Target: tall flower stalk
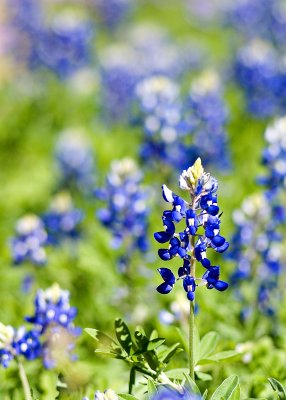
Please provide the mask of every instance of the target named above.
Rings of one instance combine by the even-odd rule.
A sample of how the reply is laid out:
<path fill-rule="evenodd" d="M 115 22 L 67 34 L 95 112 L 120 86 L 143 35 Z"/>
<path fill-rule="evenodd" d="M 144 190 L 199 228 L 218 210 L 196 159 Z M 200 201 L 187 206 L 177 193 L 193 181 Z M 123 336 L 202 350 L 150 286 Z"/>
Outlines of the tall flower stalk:
<path fill-rule="evenodd" d="M 214 288 L 221 292 L 227 289 L 228 284 L 220 279 L 220 266 L 213 266 L 207 255 L 207 249 L 211 248 L 220 253 L 227 250 L 229 244 L 220 233 L 220 217 L 216 191 L 219 187 L 216 179 L 204 171 L 200 157 L 195 163 L 180 175 L 179 184 L 180 188 L 188 192 L 190 197 L 188 202 L 174 193 L 164 184 L 162 188 L 164 200 L 173 206 L 173 210 L 164 210 L 162 218 L 164 230 L 155 233 L 154 238 L 160 243 L 169 243 L 168 249 L 159 249 L 158 253 L 160 258 L 165 262 L 179 256 L 183 261 L 183 266 L 179 267 L 177 279 L 170 268 L 157 268 L 164 282 L 157 287 L 157 291 L 162 294 L 166 294 L 171 291 L 178 280 L 183 280 L 183 286 L 190 304 L 189 330 L 189 372 L 192 379 L 194 379 L 194 328 L 195 322 L 194 311 L 195 291 L 198 286 L 205 285 L 209 290 Z M 201 263 L 205 270 L 201 279 L 196 276 L 196 261 Z M 185 229 L 177 233 L 175 225 L 184 219 L 186 223 Z"/>

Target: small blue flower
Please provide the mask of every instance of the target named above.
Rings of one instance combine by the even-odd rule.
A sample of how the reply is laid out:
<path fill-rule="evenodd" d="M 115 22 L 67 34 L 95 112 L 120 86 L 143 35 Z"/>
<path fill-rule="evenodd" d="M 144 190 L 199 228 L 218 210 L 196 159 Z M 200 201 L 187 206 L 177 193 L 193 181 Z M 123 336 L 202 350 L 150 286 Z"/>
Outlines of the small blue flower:
<path fill-rule="evenodd" d="M 69 194 L 66 192 L 57 195 L 53 200 L 49 211 L 45 213 L 42 217 L 46 230 L 48 233 L 48 240 L 49 244 L 56 245 L 67 239 L 71 240 L 75 240 L 79 238 L 80 234 L 80 229 L 79 225 L 83 218 L 83 211 L 74 208 Z"/>
<path fill-rule="evenodd" d="M 148 231 L 148 220 L 149 210 L 147 204 L 147 193 L 143 189 L 141 182 L 142 176 L 135 163 L 132 159 L 126 158 L 119 161 L 113 161 L 110 172 L 107 177 L 105 188 L 95 190 L 95 195 L 106 204 L 105 208 L 97 210 L 97 216 L 101 223 L 109 229 L 113 236 L 113 246 L 117 248 L 121 247 L 124 251 L 124 262 L 128 265 L 132 254 L 138 250 L 143 254 L 147 252 L 149 247 L 147 231 Z M 164 232 L 157 234 L 158 240 L 165 241 Z M 171 231 L 171 225 L 169 224 L 170 229 Z"/>
<path fill-rule="evenodd" d="M 56 144 L 55 156 L 60 174 L 60 181 L 59 186 L 63 188 L 71 188 L 75 187 L 83 191 L 90 191 L 94 184 L 94 163 L 92 151 L 82 131 L 77 129 L 69 129 L 60 133 L 59 139 Z"/>
<path fill-rule="evenodd" d="M 16 231 L 16 236 L 12 239 L 10 243 L 13 261 L 15 265 L 18 265 L 28 261 L 35 265 L 40 266 L 44 265 L 47 259 L 46 252 L 44 247 L 47 243 L 48 236 L 43 223 L 36 215 L 31 214 L 23 217 L 17 222 Z"/>

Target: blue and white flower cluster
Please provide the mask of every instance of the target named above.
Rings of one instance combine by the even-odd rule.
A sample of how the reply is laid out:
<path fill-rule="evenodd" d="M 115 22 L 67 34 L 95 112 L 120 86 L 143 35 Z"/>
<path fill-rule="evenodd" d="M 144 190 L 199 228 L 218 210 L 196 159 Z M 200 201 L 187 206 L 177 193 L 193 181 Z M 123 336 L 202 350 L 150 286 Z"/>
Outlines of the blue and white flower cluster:
<path fill-rule="evenodd" d="M 280 57 L 279 53 L 271 44 L 260 39 L 254 39 L 245 46 L 240 49 L 237 54 L 234 66 L 234 70 L 235 78 L 244 91 L 248 110 L 256 116 L 261 118 L 279 114 L 286 110 L 285 93 L 286 70 L 284 61 Z"/>
<path fill-rule="evenodd" d="M 69 292 L 60 289 L 59 285 L 55 284 L 45 291 L 39 290 L 36 296 L 35 303 L 36 308 L 35 313 L 32 317 L 25 317 L 26 321 L 33 324 L 33 328 L 28 331 L 23 327 L 16 329 L 10 326 L 6 326 L 0 323 L 0 362 L 3 367 L 7 368 L 12 360 L 20 356 L 24 356 L 28 360 L 33 360 L 37 358 L 42 358 L 45 368 L 53 368 L 57 363 L 61 363 L 68 358 L 73 357 L 72 353 L 75 337 L 80 334 L 80 329 L 75 327 L 73 321 L 77 313 L 77 309 L 69 305 Z"/>
<path fill-rule="evenodd" d="M 245 200 L 240 211 L 234 212 L 234 221 L 237 226 L 232 240 L 233 244 L 229 257 L 237 263 L 237 268 L 232 277 L 233 284 L 238 286 L 251 277 L 257 284 L 257 304 L 266 315 L 274 315 L 277 302 L 279 296 L 279 277 L 283 270 L 286 258 L 282 234 L 284 225 L 286 221 L 285 195 L 286 169 L 285 155 L 286 143 L 286 117 L 276 121 L 266 129 L 265 136 L 268 146 L 263 153 L 263 163 L 267 168 L 267 175 L 259 179 L 260 183 L 264 184 L 265 190 L 263 194 L 254 195 Z M 242 292 L 237 293 L 243 298 Z"/>
<path fill-rule="evenodd" d="M 202 52 L 194 45 L 180 45 L 172 42 L 167 34 L 164 30 L 152 25 L 138 25 L 135 29 L 128 31 L 128 35 L 123 42 L 117 43 L 105 48 L 100 55 L 100 71 L 103 111 L 107 113 L 106 118 L 125 120 L 134 118 L 131 111 L 133 102 L 136 97 L 135 92 L 136 85 L 143 80 L 151 77 L 155 75 L 162 75 L 173 78 L 178 77 L 187 72 L 196 68 L 200 63 L 202 56 Z"/>
<path fill-rule="evenodd" d="M 4 368 L 8 367 L 11 361 L 20 356 L 23 356 L 30 361 L 34 359 L 39 357 L 41 353 L 41 345 L 39 337 L 40 335 L 38 331 L 26 331 L 24 327 L 16 329 L 11 326 L 5 325 L 0 322 L 0 363 Z"/>
<path fill-rule="evenodd" d="M 17 222 L 16 229 L 16 233 L 15 237 L 11 240 L 10 245 L 12 256 L 13 261 L 16 266 L 25 262 L 30 262 L 35 265 L 40 266 L 45 265 L 47 258 L 46 252 L 44 247 L 47 243 L 48 235 L 43 222 L 40 218 L 32 214 L 30 214 L 23 217 Z"/>
<path fill-rule="evenodd" d="M 184 289 L 187 293 L 187 297 L 190 301 L 194 301 L 196 286 L 205 284 L 208 289 L 214 288 L 220 291 L 227 290 L 228 284 L 220 279 L 220 267 L 211 265 L 211 262 L 207 256 L 207 252 L 208 248 L 213 248 L 216 252 L 223 253 L 230 245 L 220 233 L 220 217 L 216 191 L 218 187 L 217 180 L 204 171 L 200 159 L 197 159 L 194 165 L 186 170 L 181 174 L 179 182 L 180 188 L 189 192 L 190 200 L 186 201 L 182 198 L 163 185 L 163 197 L 165 201 L 172 204 L 172 210 L 167 210 L 163 212 L 162 221 L 163 221 L 164 231 L 159 231 L 154 234 L 155 239 L 160 243 L 169 243 L 168 249 L 159 249 L 158 253 L 160 258 L 165 261 L 171 260 L 176 256 L 183 260 L 183 265 L 178 270 L 178 279 L 169 268 L 159 268 L 158 270 L 163 279 L 163 283 L 156 288 L 159 293 L 166 294 L 172 290 L 177 280 L 182 280 Z M 195 264 L 198 260 L 206 270 L 201 279 L 197 278 L 195 272 Z M 176 224 L 183 220 L 186 222 L 186 228 L 178 233 L 176 231 Z"/>
<path fill-rule="evenodd" d="M 93 187 L 94 181 L 94 161 L 91 148 L 83 133 L 80 129 L 67 129 L 60 133 L 59 138 L 56 145 L 55 156 L 60 175 L 60 180 L 59 184 L 60 188 L 76 188 L 83 191 L 89 191 Z"/>
<path fill-rule="evenodd" d="M 58 245 L 66 240 L 70 240 L 74 241 L 80 237 L 80 230 L 79 226 L 83 218 L 83 212 L 80 210 L 73 207 L 72 201 L 70 196 L 68 192 L 63 192 L 56 195 L 51 204 L 49 211 L 45 213 L 42 217 L 46 230 L 48 234 L 48 243 L 54 245 Z"/>
<path fill-rule="evenodd" d="M 180 94 L 180 89 L 174 80 L 161 75 L 154 76 L 140 81 L 136 87 L 136 93 L 139 109 L 139 120 L 144 127 L 145 137 L 141 149 L 141 157 L 144 161 L 152 165 L 152 160 L 160 160 L 163 164 L 171 166 L 181 170 L 191 163 L 195 161 L 199 153 L 203 156 L 207 165 L 211 165 L 226 172 L 230 165 L 228 143 L 226 132 L 227 112 L 223 99 L 221 86 L 217 74 L 213 71 L 205 71 L 193 82 L 188 97 L 184 100 Z"/>
<path fill-rule="evenodd" d="M 101 21 L 107 28 L 111 29 L 117 27 L 126 17 L 132 10 L 133 6 L 134 8 L 135 1 L 129 0 L 90 0 L 94 7 L 97 15 L 99 15 Z"/>
<path fill-rule="evenodd" d="M 194 161 L 194 157 L 198 157 L 199 155 L 203 158 L 206 165 L 209 165 L 222 171 L 227 171 L 230 167 L 230 159 L 226 129 L 228 114 L 227 108 L 223 98 L 223 93 L 222 86 L 218 74 L 213 70 L 205 70 L 194 80 L 191 86 L 187 100 L 184 106 L 184 117 L 187 128 L 193 135 L 193 140 L 192 145 L 188 151 L 189 161 Z"/>
<path fill-rule="evenodd" d="M 267 40 L 279 46 L 285 46 L 286 24 L 286 11 L 285 2 L 282 0 L 238 0 L 234 2 L 230 1 L 228 6 L 226 8 L 226 18 L 227 22 L 244 36 L 247 38 L 256 37 L 258 36 Z"/>
<path fill-rule="evenodd" d="M 141 121 L 145 134 L 145 138 L 141 148 L 140 154 L 142 159 L 149 164 L 157 163 L 159 158 L 165 164 L 175 166 L 178 168 L 184 164 L 185 158 L 185 147 L 182 142 L 182 137 L 185 135 L 182 118 L 182 106 L 178 86 L 173 80 L 162 75 L 157 75 L 140 81 L 136 87 L 135 91 L 140 111 L 142 121 Z"/>
<path fill-rule="evenodd" d="M 90 63 L 91 59 L 91 41 L 93 34 L 93 29 L 90 22 L 82 19 L 76 14 L 69 11 L 63 11 L 57 14 L 50 24 L 45 18 L 45 10 L 40 2 L 33 0 L 12 0 L 12 5 L 9 4 L 10 23 L 15 33 L 15 44 L 13 50 L 16 59 L 24 61 L 31 69 L 40 68 L 47 68 L 51 70 L 61 78 L 67 78 Z"/>
<path fill-rule="evenodd" d="M 57 362 L 61 362 L 69 358 L 73 358 L 72 351 L 74 347 L 75 338 L 80 334 L 81 330 L 74 326 L 74 320 L 77 314 L 77 308 L 70 306 L 70 293 L 66 290 L 62 290 L 57 283 L 46 290 L 38 290 L 35 300 L 35 312 L 33 316 L 25 318 L 27 322 L 34 324 L 34 329 L 38 331 L 43 339 L 42 344 L 42 350 L 41 354 L 45 368 L 53 368 Z"/>
<path fill-rule="evenodd" d="M 101 223 L 109 229 L 113 236 L 112 245 L 116 248 L 122 247 L 124 250 L 124 255 L 120 263 L 123 270 L 125 264 L 128 265 L 129 260 L 134 251 L 138 250 L 142 253 L 146 252 L 149 246 L 148 241 L 148 220 L 149 210 L 147 204 L 147 198 L 148 194 L 142 187 L 142 174 L 138 169 L 133 159 L 125 158 L 126 159 L 112 161 L 111 169 L 107 177 L 105 187 L 95 191 L 97 197 L 105 202 L 107 207 L 97 210 L 97 216 Z"/>

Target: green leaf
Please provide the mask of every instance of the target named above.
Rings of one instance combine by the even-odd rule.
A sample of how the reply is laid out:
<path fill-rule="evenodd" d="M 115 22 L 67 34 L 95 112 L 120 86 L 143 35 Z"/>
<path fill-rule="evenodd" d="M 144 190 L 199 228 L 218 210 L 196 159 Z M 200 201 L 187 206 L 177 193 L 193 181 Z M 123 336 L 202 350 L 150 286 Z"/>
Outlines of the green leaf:
<path fill-rule="evenodd" d="M 237 375 L 232 375 L 223 381 L 221 385 L 217 388 L 213 395 L 212 394 L 211 400 L 240 400 L 240 394 L 239 379 Z"/>
<path fill-rule="evenodd" d="M 181 381 L 184 377 L 184 374 L 188 374 L 188 369 L 186 368 L 177 368 L 175 369 L 169 370 L 165 372 L 165 373 L 168 378 L 175 379 L 181 379 Z"/>
<path fill-rule="evenodd" d="M 104 345 L 109 346 L 116 345 L 118 348 L 118 346 L 114 339 L 109 336 L 106 334 L 96 329 L 86 328 L 83 330 L 95 340 L 99 342 Z"/>
<path fill-rule="evenodd" d="M 98 330 L 96 329 L 89 328 L 85 328 L 84 331 L 94 339 L 97 341 L 98 341 Z"/>
<path fill-rule="evenodd" d="M 202 359 L 206 358 L 214 352 L 218 342 L 219 338 L 218 334 L 215 332 L 209 332 L 201 340 L 199 348 L 200 348 L 199 355 L 199 359 Z"/>
<path fill-rule="evenodd" d="M 148 342 L 146 350 L 148 351 L 151 351 L 162 345 L 165 341 L 165 339 L 163 338 L 156 338 L 158 339 L 154 339 Z"/>
<path fill-rule="evenodd" d="M 202 396 L 202 400 L 206 400 L 208 392 L 208 390 L 206 389 Z"/>
<path fill-rule="evenodd" d="M 129 355 L 131 350 L 132 344 L 132 340 L 130 332 L 126 324 L 121 318 L 117 318 L 115 321 L 115 330 L 116 336 L 120 344 L 124 351 Z"/>
<path fill-rule="evenodd" d="M 177 343 L 175 344 L 169 348 L 166 349 L 160 352 L 158 355 L 159 360 L 163 363 L 168 363 L 173 356 L 177 353 L 183 351 L 183 349 L 179 348 L 180 344 L 181 343 Z"/>
<path fill-rule="evenodd" d="M 224 351 L 217 353 L 210 357 L 207 358 L 212 360 L 216 361 L 219 361 L 234 357 L 238 355 L 239 354 L 238 352 L 234 350 L 229 350 L 231 351 Z"/>
<path fill-rule="evenodd" d="M 182 332 L 180 328 L 177 327 L 176 330 L 181 341 L 181 343 L 183 346 L 185 351 L 188 352 L 188 339 L 186 335 Z"/>
<path fill-rule="evenodd" d="M 153 330 L 151 333 L 150 338 L 150 340 L 157 339 L 159 336 L 157 330 Z"/>
<path fill-rule="evenodd" d="M 211 375 L 206 373 L 200 372 L 196 372 L 197 377 L 201 380 L 204 381 L 211 381 L 213 379 Z"/>
<path fill-rule="evenodd" d="M 148 381 L 147 385 L 148 389 L 148 395 L 150 400 L 151 400 L 154 395 L 158 392 L 155 384 L 153 379 L 149 378 Z"/>
<path fill-rule="evenodd" d="M 183 375 L 185 379 L 186 383 L 186 386 L 190 386 L 189 387 L 195 394 L 199 394 L 200 396 L 200 390 L 196 384 L 191 378 L 188 374 L 184 373 Z"/>
<path fill-rule="evenodd" d="M 284 400 L 286 399 L 286 392 L 284 386 L 279 381 L 274 378 L 268 378 L 268 380 L 270 383 L 273 389 L 278 395 L 279 399 Z"/>
<path fill-rule="evenodd" d="M 119 399 L 128 400 L 139 400 L 138 398 L 132 395 L 128 394 L 118 394 Z"/>

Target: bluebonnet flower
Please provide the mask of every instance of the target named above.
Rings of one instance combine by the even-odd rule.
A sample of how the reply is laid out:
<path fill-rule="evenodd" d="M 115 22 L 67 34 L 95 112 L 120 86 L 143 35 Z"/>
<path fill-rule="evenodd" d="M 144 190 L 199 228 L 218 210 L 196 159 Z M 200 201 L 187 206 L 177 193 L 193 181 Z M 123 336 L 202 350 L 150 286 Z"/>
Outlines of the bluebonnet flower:
<path fill-rule="evenodd" d="M 208 289 L 214 288 L 220 291 L 224 291 L 229 285 L 225 282 L 220 280 L 220 267 L 211 265 L 211 261 L 207 257 L 207 249 L 212 248 L 218 252 L 222 252 L 226 251 L 229 245 L 225 239 L 220 233 L 220 216 L 216 193 L 218 186 L 217 181 L 202 169 L 201 159 L 197 159 L 195 163 L 181 174 L 179 182 L 180 188 L 189 192 L 190 198 L 189 203 L 174 193 L 163 184 L 163 197 L 165 201 L 172 204 L 172 210 L 167 210 L 163 212 L 162 218 L 164 230 L 155 233 L 154 238 L 160 243 L 169 243 L 168 249 L 159 249 L 158 253 L 160 258 L 165 261 L 170 260 L 176 256 L 183 260 L 183 264 L 178 270 L 178 278 L 176 278 L 173 272 L 168 268 L 159 268 L 158 271 L 163 279 L 163 283 L 157 287 L 157 291 L 162 294 L 167 294 L 172 290 L 177 280 L 183 280 L 183 286 L 189 300 L 193 302 L 195 295 L 195 290 L 198 284 L 206 285 Z M 195 275 L 194 265 L 196 260 L 200 262 L 206 270 L 201 279 L 198 279 Z M 184 219 L 187 227 L 182 231 L 176 234 L 175 224 Z M 202 229 L 203 233 L 199 233 Z"/>
<path fill-rule="evenodd" d="M 96 13 L 98 14 L 102 23 L 108 28 L 113 28 L 117 26 L 131 11 L 134 6 L 135 1 L 129 0 L 91 0 L 94 5 Z"/>
<path fill-rule="evenodd" d="M 44 366 L 47 368 L 53 368 L 57 363 L 62 362 L 70 358 L 74 358 L 72 352 L 74 345 L 75 338 L 80 334 L 80 329 L 74 326 L 74 320 L 78 310 L 74 307 L 70 306 L 69 299 L 70 295 L 68 291 L 61 289 L 58 284 L 55 284 L 44 291 L 43 289 L 38 290 L 35 300 L 35 312 L 33 316 L 24 318 L 26 321 L 34 325 L 34 330 L 37 330 L 40 334 L 43 342 L 42 345 L 42 355 Z"/>
<path fill-rule="evenodd" d="M 234 65 L 234 70 L 235 78 L 244 91 L 248 110 L 256 116 L 262 118 L 280 113 L 285 107 L 283 96 L 284 90 L 284 74 L 279 55 L 275 49 L 268 43 L 259 39 L 254 39 L 249 43 L 238 51 Z"/>
<path fill-rule="evenodd" d="M 11 361 L 19 356 L 24 356 L 27 360 L 32 360 L 39 357 L 42 349 L 41 344 L 39 338 L 39 334 L 36 330 L 26 331 L 24 327 L 22 327 L 17 330 L 11 326 L 7 326 L 0 323 L 0 363 L 4 368 L 8 367 Z"/>
<path fill-rule="evenodd" d="M 117 120 L 117 119 L 129 119 L 129 112 L 134 94 L 134 90 L 136 83 L 141 75 L 141 68 L 137 61 L 136 55 L 134 51 L 129 45 L 118 44 L 107 47 L 102 53 L 100 57 L 100 74 L 102 97 L 103 112 L 105 113 L 105 117 Z"/>
<path fill-rule="evenodd" d="M 185 133 L 182 118 L 182 107 L 179 95 L 179 88 L 175 82 L 165 76 L 157 75 L 140 81 L 136 87 L 135 91 L 138 102 L 141 122 L 144 128 L 145 136 L 140 154 L 143 160 L 152 165 L 152 160 L 157 163 L 159 158 L 164 163 L 168 165 L 175 165 L 178 169 L 185 161 L 185 147 L 180 139 L 184 136 Z"/>
<path fill-rule="evenodd" d="M 267 167 L 268 175 L 259 179 L 259 182 L 267 186 L 267 193 L 268 197 L 272 197 L 278 195 L 282 191 L 286 189 L 286 117 L 278 119 L 270 126 L 266 129 L 265 136 L 268 146 L 263 152 L 262 161 L 263 165 Z"/>
<path fill-rule="evenodd" d="M 60 134 L 56 147 L 55 155 L 60 174 L 60 186 L 64 188 L 71 187 L 76 187 L 81 190 L 86 191 L 90 190 L 94 183 L 93 175 L 94 169 L 94 163 L 92 151 L 82 131 L 78 129 L 67 129 Z"/>
<path fill-rule="evenodd" d="M 227 135 L 226 130 L 228 111 L 225 103 L 223 97 L 222 85 L 216 72 L 212 70 L 206 70 L 193 81 L 184 108 L 184 119 L 189 131 L 192 135 L 193 139 L 192 144 L 187 151 L 189 156 L 188 159 L 193 161 L 199 155 L 204 159 L 206 165 L 210 165 L 224 171 L 230 168 L 230 160 Z"/>
<path fill-rule="evenodd" d="M 275 315 L 275 305 L 280 295 L 278 288 L 279 278 L 282 271 L 286 256 L 283 244 L 283 229 L 286 219 L 286 210 L 284 205 L 286 173 L 285 155 L 286 141 L 286 118 L 280 118 L 266 129 L 265 136 L 269 146 L 263 152 L 263 162 L 267 169 L 267 174 L 258 180 L 266 187 L 264 193 L 247 198 L 243 203 L 242 209 L 234 213 L 234 221 L 236 225 L 235 232 L 233 236 L 233 246 L 229 257 L 236 262 L 237 268 L 232 277 L 233 284 L 238 287 L 237 293 L 241 300 L 249 303 L 240 289 L 242 282 L 251 278 L 257 283 L 256 304 L 266 315 Z"/>
<path fill-rule="evenodd" d="M 48 235 L 48 240 L 49 244 L 56 245 L 60 244 L 63 240 L 75 240 L 79 238 L 80 234 L 80 229 L 79 225 L 83 218 L 83 212 L 80 210 L 73 207 L 72 201 L 70 195 L 66 192 L 62 192 L 57 195 L 53 200 L 50 207 L 50 210 L 41 217 L 43 221 Z"/>
<path fill-rule="evenodd" d="M 93 35 L 93 31 L 90 23 L 79 19 L 77 15 L 65 12 L 57 15 L 53 21 L 52 25 L 45 28 L 40 33 L 37 39 L 33 63 L 40 67 L 44 66 L 50 69 L 58 75 L 61 79 L 67 78 L 77 71 L 88 65 L 91 61 L 91 54 L 90 43 Z"/>
<path fill-rule="evenodd" d="M 160 390 L 153 397 L 152 395 L 152 400 L 199 400 L 200 397 L 199 397 L 188 390 L 187 389 L 183 389 L 181 394 L 179 391 L 176 391 L 171 388 L 164 386 L 158 389 Z"/>
<path fill-rule="evenodd" d="M 284 40 L 286 32 L 286 13 L 285 2 L 282 0 L 239 0 L 235 2 L 230 2 L 226 9 L 226 21 L 246 38 L 256 37 L 258 36 L 271 42 L 276 45 L 284 47 L 286 42 Z"/>
<path fill-rule="evenodd" d="M 96 190 L 95 195 L 106 203 L 106 208 L 98 209 L 97 216 L 101 223 L 109 229 L 113 236 L 113 246 L 117 248 L 121 247 L 125 249 L 125 254 L 120 263 L 124 270 L 131 256 L 135 250 L 139 250 L 141 253 L 145 253 L 149 246 L 147 238 L 148 222 L 148 217 L 149 211 L 147 205 L 147 193 L 141 188 L 142 175 L 133 160 L 129 158 L 113 161 L 111 165 L 111 170 L 106 179 L 106 187 Z"/>
<path fill-rule="evenodd" d="M 100 74 L 102 90 L 103 108 L 109 118 L 118 119 L 132 119 L 136 118 L 131 112 L 134 99 L 136 98 L 135 93 L 136 85 L 142 80 L 157 75 L 162 75 L 173 78 L 180 76 L 187 71 L 195 69 L 200 63 L 202 56 L 201 52 L 194 44 L 180 45 L 172 42 L 164 30 L 152 25 L 140 25 L 129 31 L 124 43 L 120 42 L 107 47 L 100 56 Z M 176 61 L 180 59 L 180 64 Z"/>
<path fill-rule="evenodd" d="M 17 265 L 21 264 L 27 261 L 40 266 L 45 264 L 47 258 L 46 253 L 44 247 L 47 243 L 47 238 L 48 236 L 43 223 L 36 215 L 31 214 L 23 217 L 17 222 L 16 229 L 16 235 L 11 241 L 10 245 L 12 254 L 13 262 Z"/>
<path fill-rule="evenodd" d="M 53 19 L 50 25 L 45 18 L 45 13 L 42 6 L 38 1 L 32 0 L 12 0 L 13 6 L 9 4 L 10 18 L 10 23 L 15 32 L 14 39 L 15 43 L 13 51 L 15 58 L 27 64 L 31 69 L 42 68 L 47 68 L 53 71 L 61 78 L 67 78 L 75 72 L 84 67 L 91 61 L 91 53 L 90 44 L 93 32 L 92 28 L 89 22 L 79 19 L 77 15 L 70 12 L 63 12 L 59 14 Z"/>

